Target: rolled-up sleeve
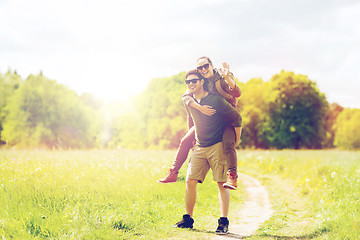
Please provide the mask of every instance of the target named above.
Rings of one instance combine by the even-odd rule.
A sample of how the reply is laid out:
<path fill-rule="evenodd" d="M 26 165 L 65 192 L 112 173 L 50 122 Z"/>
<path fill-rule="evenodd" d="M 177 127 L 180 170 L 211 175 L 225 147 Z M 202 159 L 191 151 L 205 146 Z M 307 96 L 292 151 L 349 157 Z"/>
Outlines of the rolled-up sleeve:
<path fill-rule="evenodd" d="M 189 92 L 189 90 L 188 90 L 183 94 L 182 99 L 182 101 L 185 106 L 189 106 L 190 103 L 195 102 L 194 98 L 192 96 Z"/>
<path fill-rule="evenodd" d="M 233 97 L 237 98 L 241 96 L 241 91 L 238 85 L 236 83 L 235 86 L 231 91 L 230 89 L 230 93 Z"/>
<path fill-rule="evenodd" d="M 222 89 L 232 96 L 232 97 L 237 98 L 241 96 L 241 91 L 238 85 L 235 83 L 235 87 L 232 90 L 226 80 L 223 77 L 221 80 L 221 85 Z M 230 71 L 229 74 L 229 78 L 230 78 L 235 82 L 235 80 L 234 76 Z"/>

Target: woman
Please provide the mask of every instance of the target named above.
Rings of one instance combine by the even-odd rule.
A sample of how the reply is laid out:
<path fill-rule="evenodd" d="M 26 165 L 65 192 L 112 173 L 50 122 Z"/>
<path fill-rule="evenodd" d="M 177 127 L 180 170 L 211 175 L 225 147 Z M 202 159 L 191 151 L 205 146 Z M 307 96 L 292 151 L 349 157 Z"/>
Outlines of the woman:
<path fill-rule="evenodd" d="M 235 108 L 236 106 L 236 98 L 241 96 L 240 88 L 235 83 L 233 75 L 229 70 L 229 66 L 227 63 L 223 63 L 223 68 L 218 69 L 214 68 L 211 60 L 207 57 L 202 57 L 197 60 L 197 69 L 208 82 L 207 86 L 210 93 L 219 95 L 223 97 Z M 237 158 L 235 148 L 240 143 L 235 141 L 236 139 L 236 134 L 238 134 L 240 140 L 241 128 L 237 129 L 237 133 L 235 131 L 233 126 L 230 125 L 225 128 L 223 135 L 224 152 L 228 163 L 228 179 L 224 186 L 225 187 L 233 190 L 237 189 Z M 168 174 L 163 178 L 157 181 L 160 183 L 165 183 L 176 182 L 179 169 L 180 169 L 187 158 L 189 150 L 194 146 L 195 136 L 195 130 L 191 118 L 189 118 L 189 130 L 181 140 L 177 153 Z M 204 114 L 210 116 L 216 112 L 211 106 L 202 106 L 196 102 L 194 98 L 186 91 L 182 99 L 185 105 L 195 108 Z"/>

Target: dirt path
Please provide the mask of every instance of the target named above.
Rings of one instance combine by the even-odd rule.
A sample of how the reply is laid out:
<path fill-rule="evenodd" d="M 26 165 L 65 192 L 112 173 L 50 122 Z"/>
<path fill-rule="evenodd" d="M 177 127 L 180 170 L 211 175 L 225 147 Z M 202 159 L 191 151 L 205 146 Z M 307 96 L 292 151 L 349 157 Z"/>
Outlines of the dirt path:
<path fill-rule="evenodd" d="M 271 204 L 269 198 L 268 193 L 265 187 L 256 179 L 250 176 L 242 174 L 239 174 L 239 181 L 242 181 L 244 185 L 244 190 L 247 195 L 247 199 L 245 200 L 238 213 L 239 219 L 235 221 L 230 222 L 229 234 L 221 236 L 217 236 L 213 239 L 217 240 L 224 239 L 241 239 L 252 234 L 258 229 L 259 225 L 266 221 L 272 216 L 273 212 Z"/>

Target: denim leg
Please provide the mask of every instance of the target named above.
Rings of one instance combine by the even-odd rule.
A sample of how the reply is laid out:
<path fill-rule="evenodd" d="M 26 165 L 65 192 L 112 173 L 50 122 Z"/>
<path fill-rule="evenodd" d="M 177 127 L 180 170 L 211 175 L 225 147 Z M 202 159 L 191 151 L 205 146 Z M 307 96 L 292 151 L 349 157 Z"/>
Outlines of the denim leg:
<path fill-rule="evenodd" d="M 186 160 L 188 156 L 188 154 L 190 150 L 194 145 L 195 137 L 195 127 L 193 127 L 189 129 L 189 130 L 181 140 L 171 168 L 172 169 L 176 171 L 179 171 L 183 164 Z"/>
<path fill-rule="evenodd" d="M 237 174 L 237 156 L 235 148 L 235 143 L 236 139 L 234 127 L 231 125 L 227 125 L 224 130 L 223 137 L 224 153 L 227 161 L 228 167 L 228 171 L 230 171 Z"/>

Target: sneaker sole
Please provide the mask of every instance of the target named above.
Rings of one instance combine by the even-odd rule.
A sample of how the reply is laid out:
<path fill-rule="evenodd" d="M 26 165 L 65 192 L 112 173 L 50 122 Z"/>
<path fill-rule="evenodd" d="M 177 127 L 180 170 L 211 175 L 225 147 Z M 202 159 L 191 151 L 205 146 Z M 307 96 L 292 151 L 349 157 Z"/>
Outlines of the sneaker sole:
<path fill-rule="evenodd" d="M 158 180 L 157 183 L 175 183 L 177 181 L 162 181 Z"/>
<path fill-rule="evenodd" d="M 237 190 L 237 187 L 230 185 L 225 183 L 224 185 L 223 183 L 223 187 L 231 190 Z"/>
<path fill-rule="evenodd" d="M 189 227 L 180 227 L 176 225 L 173 225 L 174 228 L 180 228 L 185 229 L 190 228 L 188 229 L 193 229 L 193 226 Z"/>
<path fill-rule="evenodd" d="M 227 232 L 214 232 L 218 235 L 227 235 L 229 233 Z"/>

